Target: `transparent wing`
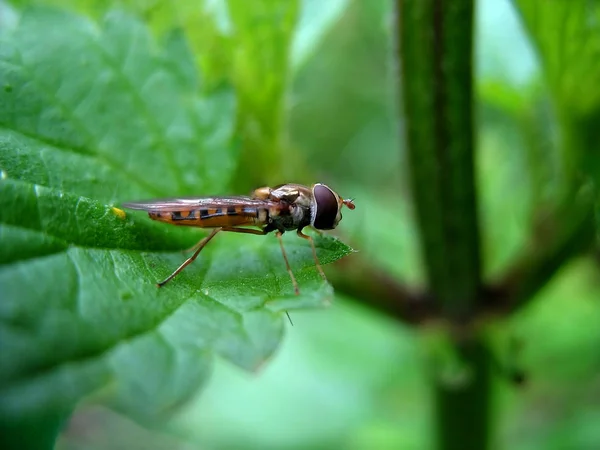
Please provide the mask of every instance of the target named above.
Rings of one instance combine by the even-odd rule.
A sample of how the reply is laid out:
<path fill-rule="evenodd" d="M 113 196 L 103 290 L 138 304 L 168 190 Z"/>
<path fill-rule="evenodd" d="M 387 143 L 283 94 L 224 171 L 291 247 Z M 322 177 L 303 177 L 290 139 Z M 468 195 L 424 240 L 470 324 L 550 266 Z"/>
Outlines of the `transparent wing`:
<path fill-rule="evenodd" d="M 267 200 L 254 199 L 247 196 L 231 196 L 227 197 L 189 197 L 177 198 L 155 199 L 144 201 L 123 203 L 122 206 L 129 209 L 149 211 L 189 211 L 201 208 L 226 208 L 232 206 L 255 207 L 272 207 L 277 206 L 277 203 Z"/>

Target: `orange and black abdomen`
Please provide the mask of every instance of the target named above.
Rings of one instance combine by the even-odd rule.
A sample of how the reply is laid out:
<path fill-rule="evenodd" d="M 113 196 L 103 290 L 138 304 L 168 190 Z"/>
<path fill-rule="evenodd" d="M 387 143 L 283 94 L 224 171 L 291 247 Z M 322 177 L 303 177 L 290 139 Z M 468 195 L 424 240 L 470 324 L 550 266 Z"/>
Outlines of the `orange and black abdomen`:
<path fill-rule="evenodd" d="M 148 211 L 149 217 L 155 220 L 181 226 L 189 226 L 207 228 L 228 227 L 232 226 L 253 225 L 264 223 L 261 219 L 269 213 L 266 209 L 252 207 L 252 208 L 241 206 L 230 206 L 221 208 L 201 208 L 188 211 Z"/>

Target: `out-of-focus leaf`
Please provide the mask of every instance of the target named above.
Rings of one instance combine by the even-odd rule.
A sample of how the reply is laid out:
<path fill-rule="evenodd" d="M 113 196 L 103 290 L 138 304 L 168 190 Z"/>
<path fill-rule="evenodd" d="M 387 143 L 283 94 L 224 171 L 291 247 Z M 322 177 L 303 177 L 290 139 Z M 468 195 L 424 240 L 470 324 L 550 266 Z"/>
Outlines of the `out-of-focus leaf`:
<path fill-rule="evenodd" d="M 318 49 L 300 69 L 295 73 L 289 124 L 291 141 L 297 153 L 304 155 L 318 179 L 346 183 L 354 187 L 360 184 L 397 195 L 406 194 L 398 180 L 398 166 L 403 165 L 397 106 L 394 94 L 396 87 L 395 65 L 391 57 L 392 3 L 379 0 L 369 1 L 352 1 L 322 40 Z M 365 198 L 358 197 L 363 203 Z"/>
<path fill-rule="evenodd" d="M 286 141 L 284 131 L 286 120 L 286 102 L 285 91 L 290 74 L 290 54 L 295 28 L 299 13 L 300 0 L 289 0 L 282 2 L 275 2 L 268 0 L 249 2 L 242 0 L 228 0 L 228 4 L 232 27 L 232 47 L 230 56 L 234 66 L 233 81 L 239 95 L 238 128 L 244 137 L 242 144 L 242 153 L 238 170 L 239 175 L 244 174 L 256 184 L 274 182 L 273 177 L 289 177 L 298 172 L 295 164 L 291 164 L 283 158 Z"/>
<path fill-rule="evenodd" d="M 497 385 L 498 391 L 497 397 L 499 407 L 504 413 L 498 418 L 499 438 L 503 443 L 500 448 L 522 449 L 545 448 L 556 450 L 567 448 L 593 448 L 597 440 L 597 428 L 592 432 L 589 421 L 598 422 L 598 387 L 600 331 L 597 325 L 600 318 L 600 305 L 598 301 L 598 270 L 594 261 L 582 258 L 567 264 L 538 296 L 534 302 L 509 319 L 501 321 L 493 326 L 499 366 L 504 369 L 516 366 L 527 376 L 524 386 L 516 387 L 505 380 Z M 508 342 L 516 342 L 516 346 L 509 346 Z"/>
<path fill-rule="evenodd" d="M 15 4 L 30 4 L 59 5 L 98 18 L 114 8 L 142 16 L 154 36 L 161 38 L 182 34 L 186 37 L 192 50 L 194 62 L 202 73 L 202 88 L 207 91 L 228 83 L 235 88 L 238 99 L 236 124 L 241 152 L 237 165 L 236 187 L 247 189 L 247 185 L 263 185 L 288 180 L 309 182 L 307 156 L 302 152 L 292 150 L 286 132 L 289 97 L 287 90 L 294 74 L 318 48 L 327 33 L 337 22 L 348 6 L 348 0 L 334 0 L 323 2 L 312 0 L 289 0 L 282 2 L 267 0 L 208 0 L 171 2 L 164 0 L 124 0 L 118 1 L 80 0 L 17 0 Z"/>
<path fill-rule="evenodd" d="M 478 1 L 476 10 L 475 49 L 476 54 L 474 60 L 476 66 L 477 78 L 485 80 L 506 83 L 506 87 L 519 87 L 528 86 L 539 74 L 539 65 L 532 45 L 528 40 L 526 32 L 513 5 L 511 0 Z"/>
<path fill-rule="evenodd" d="M 340 298 L 331 309 L 318 316 L 310 311 L 294 314 L 297 323 L 282 346 L 280 357 L 256 377 L 224 363 L 216 364 L 216 376 L 212 378 L 205 394 L 174 418 L 167 428 L 203 446 L 214 448 L 332 448 L 340 445 L 345 448 L 369 448 L 363 444 L 374 427 L 388 422 L 388 415 L 395 415 L 395 431 L 388 434 L 389 439 L 419 448 L 423 447 L 424 423 L 421 419 L 430 406 L 424 400 L 427 395 L 426 380 L 418 376 L 421 366 L 419 341 L 406 330 L 376 314 Z M 330 327 L 333 319 L 337 326 Z"/>
<path fill-rule="evenodd" d="M 295 72 L 312 54 L 318 47 L 324 35 L 345 11 L 349 4 L 349 0 L 332 0 L 325 2 L 318 0 L 302 0 L 301 6 L 300 16 L 292 47 L 292 59 L 291 64 Z"/>
<path fill-rule="evenodd" d="M 352 247 L 358 249 L 357 259 L 372 265 L 372 269 L 378 269 L 397 278 L 412 287 L 425 286 L 423 265 L 418 246 L 418 231 L 407 200 L 401 195 L 397 195 L 383 191 L 366 188 L 358 185 L 349 184 L 342 187 L 344 193 L 356 199 L 357 209 L 350 214 L 346 213 L 338 231 Z M 365 283 L 376 282 L 375 280 L 364 279 Z M 343 265 L 339 265 L 339 269 L 343 275 Z"/>
<path fill-rule="evenodd" d="M 544 69 L 544 73 L 554 93 L 560 101 L 562 107 L 568 107 L 571 112 L 585 113 L 597 108 L 600 103 L 600 92 L 597 88 L 600 82 L 600 2 L 594 1 L 569 2 L 538 0 L 515 0 L 530 36 L 534 41 Z"/>
<path fill-rule="evenodd" d="M 573 184 L 578 182 L 582 171 L 592 176 L 597 182 L 600 178 L 600 166 L 598 159 L 597 123 L 600 119 L 600 28 L 600 2 L 596 1 L 569 2 L 537 0 L 515 0 L 527 30 L 536 47 L 555 106 L 555 112 L 559 121 L 564 165 L 563 171 L 569 190 Z"/>
<path fill-rule="evenodd" d="M 187 194 L 205 195 L 226 192 L 231 183 L 237 157 L 234 137 L 236 102 L 229 88 L 201 96 L 196 68 L 186 42 L 180 34 L 173 34 L 159 44 L 137 18 L 115 12 L 99 22 L 55 10 L 29 9 L 0 32 L 0 264 L 0 419 L 30 417 L 68 410 L 86 394 L 102 389 L 114 405 L 131 414 L 151 418 L 171 411 L 188 398 L 206 378 L 215 353 L 246 369 L 255 369 L 272 354 L 282 337 L 282 310 L 322 305 L 331 295 L 331 288 L 317 276 L 308 243 L 291 235 L 286 241 L 287 252 L 300 284 L 302 295 L 295 297 L 275 237 L 220 235 L 187 270 L 160 291 L 154 286 L 184 260 L 181 250 L 197 241 L 201 234 L 153 222 L 140 214 L 126 215 L 112 204 L 148 197 Z M 334 238 L 315 238 L 321 263 L 326 264 L 352 251 Z"/>

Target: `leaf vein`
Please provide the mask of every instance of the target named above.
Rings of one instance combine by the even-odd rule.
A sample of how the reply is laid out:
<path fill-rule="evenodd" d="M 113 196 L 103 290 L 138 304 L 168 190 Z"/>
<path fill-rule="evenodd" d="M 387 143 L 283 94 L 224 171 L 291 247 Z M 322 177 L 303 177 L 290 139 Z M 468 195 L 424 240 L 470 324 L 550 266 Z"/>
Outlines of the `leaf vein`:
<path fill-rule="evenodd" d="M 54 150 L 69 154 L 74 154 L 86 158 L 95 158 L 98 162 L 103 164 L 112 170 L 122 173 L 133 182 L 147 191 L 151 194 L 160 195 L 160 191 L 152 184 L 147 182 L 137 174 L 129 171 L 122 165 L 114 161 L 106 155 L 100 152 L 92 153 L 85 151 L 81 151 L 74 147 L 69 147 L 60 142 L 54 141 L 43 136 L 16 129 L 7 124 L 0 122 L 0 130 L 8 130 L 15 133 L 44 145 L 48 146 L 47 150 Z M 56 186 L 48 186 L 52 188 Z"/>
<path fill-rule="evenodd" d="M 158 146 L 164 153 L 171 170 L 176 174 L 180 171 L 174 159 L 175 150 L 167 138 L 164 130 L 152 114 L 148 106 L 136 84 L 130 80 L 124 72 L 122 68 L 108 51 L 96 41 L 92 40 L 93 45 L 97 48 L 100 54 L 107 65 L 126 87 L 139 111 L 141 112 L 149 127 Z M 181 190 L 181 177 L 174 177 Z"/>
<path fill-rule="evenodd" d="M 118 340 L 116 340 L 105 347 L 93 350 L 84 355 L 80 355 L 64 360 L 56 360 L 54 365 L 45 368 L 39 371 L 34 375 L 23 377 L 11 385 L 6 383 L 0 391 L 0 398 L 14 389 L 35 381 L 49 375 L 54 371 L 64 366 L 89 363 L 105 357 L 110 357 L 112 352 L 116 351 L 121 345 L 128 345 L 135 340 L 159 331 L 160 327 L 168 320 L 182 307 L 188 302 L 194 299 L 189 297 L 182 300 L 180 304 L 162 318 L 152 325 L 144 329 L 138 330 L 123 336 Z M 108 381 L 102 385 L 107 386 Z M 80 292 L 79 285 L 78 286 L 78 292 Z M 78 313 L 80 307 L 78 303 Z M 102 388 L 99 385 L 98 389 Z M 77 272 L 80 273 L 77 268 Z"/>

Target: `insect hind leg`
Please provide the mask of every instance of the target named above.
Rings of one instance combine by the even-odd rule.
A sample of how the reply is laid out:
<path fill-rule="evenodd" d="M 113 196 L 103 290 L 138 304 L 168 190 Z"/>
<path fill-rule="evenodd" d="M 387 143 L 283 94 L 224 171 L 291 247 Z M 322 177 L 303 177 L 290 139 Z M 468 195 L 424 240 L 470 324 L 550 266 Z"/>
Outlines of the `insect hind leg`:
<path fill-rule="evenodd" d="M 291 279 L 294 289 L 296 295 L 300 295 L 298 284 L 290 266 L 289 262 L 284 246 L 282 236 L 283 232 L 277 230 L 276 235 L 279 241 L 282 253 L 286 266 L 286 268 Z"/>
<path fill-rule="evenodd" d="M 183 270 L 187 266 L 195 260 L 201 251 L 208 243 L 218 232 L 222 231 L 222 228 L 215 228 L 209 235 L 202 239 L 199 243 L 194 246 L 195 251 L 192 256 L 187 259 L 170 275 L 164 280 L 156 284 L 159 288 L 163 286 L 171 280 Z"/>
<path fill-rule="evenodd" d="M 171 275 L 161 282 L 157 283 L 158 288 L 163 286 L 181 272 L 184 268 L 195 260 L 200 252 L 217 233 L 221 231 L 235 232 L 239 233 L 260 235 L 264 235 L 268 233 L 265 229 L 261 230 L 232 227 L 221 227 L 213 229 L 211 233 L 200 241 L 190 249 L 187 251 L 194 251 L 193 255 L 184 261 Z"/>

